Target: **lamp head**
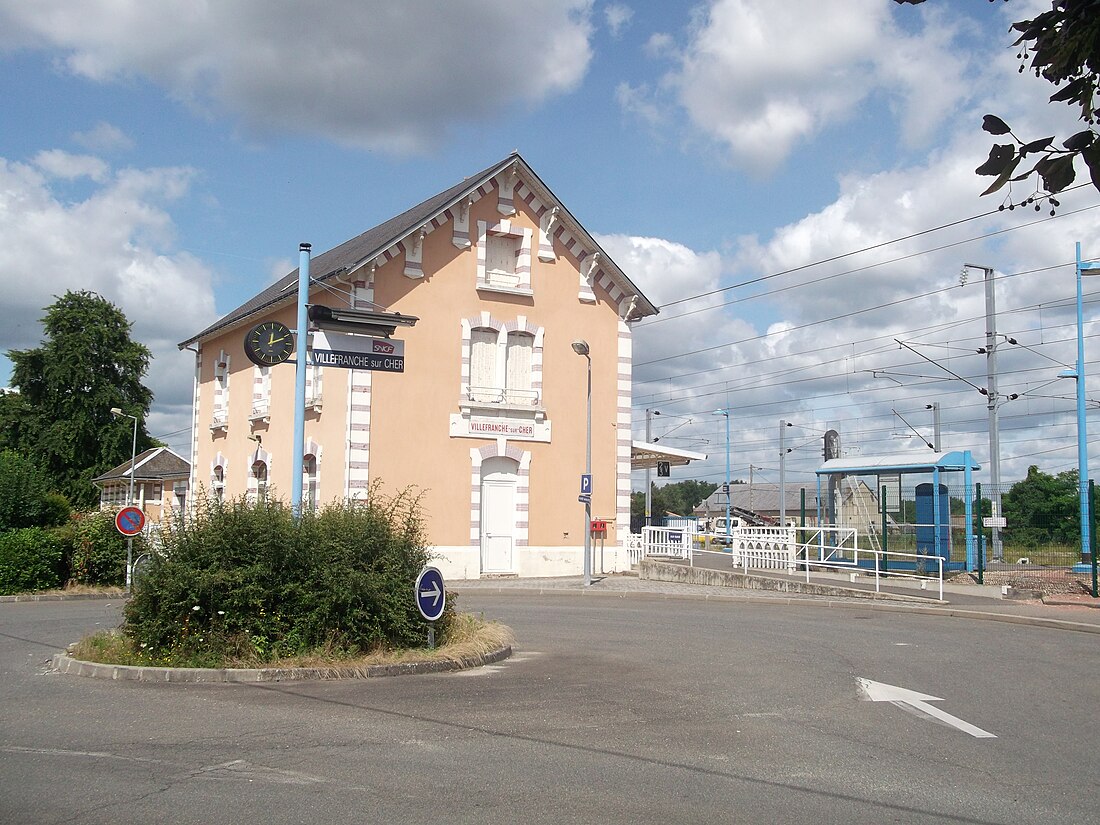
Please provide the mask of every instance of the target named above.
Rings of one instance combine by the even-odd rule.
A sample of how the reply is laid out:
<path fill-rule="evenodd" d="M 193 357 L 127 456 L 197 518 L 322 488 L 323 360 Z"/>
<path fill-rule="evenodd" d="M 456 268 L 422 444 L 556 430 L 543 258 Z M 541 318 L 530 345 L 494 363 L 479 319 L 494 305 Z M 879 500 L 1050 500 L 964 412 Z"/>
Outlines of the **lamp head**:
<path fill-rule="evenodd" d="M 588 342 L 582 339 L 578 339 L 571 343 L 571 347 L 576 354 L 587 357 L 590 355 L 590 348 Z"/>
<path fill-rule="evenodd" d="M 121 409 L 117 407 L 110 408 L 110 412 L 113 416 L 118 417 L 124 415 Z"/>

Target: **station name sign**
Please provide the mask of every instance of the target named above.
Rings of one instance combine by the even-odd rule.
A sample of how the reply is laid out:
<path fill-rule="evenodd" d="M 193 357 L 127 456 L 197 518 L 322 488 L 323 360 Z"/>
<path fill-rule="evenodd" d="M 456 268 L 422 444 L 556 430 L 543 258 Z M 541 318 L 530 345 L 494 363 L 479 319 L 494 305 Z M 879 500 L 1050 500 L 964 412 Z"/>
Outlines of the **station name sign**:
<path fill-rule="evenodd" d="M 404 341 L 325 331 L 313 332 L 312 346 L 308 354 L 308 363 L 313 366 L 404 373 Z"/>
<path fill-rule="evenodd" d="M 490 437 L 497 436 L 531 439 L 535 437 L 535 428 L 532 422 L 497 418 L 475 417 L 470 418 L 469 430 L 472 435 L 478 435 Z"/>

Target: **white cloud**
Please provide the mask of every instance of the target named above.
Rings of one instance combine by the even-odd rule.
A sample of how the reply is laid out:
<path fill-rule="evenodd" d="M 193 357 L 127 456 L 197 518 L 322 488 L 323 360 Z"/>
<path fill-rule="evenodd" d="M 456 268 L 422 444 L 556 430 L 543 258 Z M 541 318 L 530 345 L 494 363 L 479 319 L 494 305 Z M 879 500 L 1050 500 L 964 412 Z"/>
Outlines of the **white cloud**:
<path fill-rule="evenodd" d="M 152 350 L 153 360 L 145 382 L 156 394 L 149 430 L 154 433 L 187 427 L 190 417 L 193 365 L 192 354 L 179 352 L 176 344 L 216 319 L 210 270 L 193 256 L 170 249 L 175 226 L 165 205 L 186 195 L 193 172 L 186 168 L 113 169 L 100 159 L 48 151 L 39 153 L 32 165 L 0 158 L 0 286 L 5 296 L 0 313 L 0 351 L 39 346 L 43 310 L 67 290 L 87 290 L 100 294 L 120 308 L 133 325 L 132 336 Z M 59 191 L 82 168 L 97 185 L 79 200 Z"/>
<path fill-rule="evenodd" d="M 85 155 L 75 155 L 58 149 L 41 151 L 34 157 L 34 165 L 50 177 L 68 180 L 73 180 L 86 177 L 96 182 L 104 182 L 109 171 L 108 165 L 99 158 Z"/>
<path fill-rule="evenodd" d="M 0 24 L 6 45 L 61 50 L 69 71 L 100 83 L 135 76 L 148 78 L 194 106 L 230 111 L 250 129 L 262 134 L 290 132 L 318 134 L 352 145 L 401 152 L 420 151 L 443 140 L 448 126 L 491 116 L 518 100 L 533 103 L 575 89 L 586 73 L 591 56 L 591 0 L 541 0 L 535 3 L 504 4 L 490 0 L 452 0 L 446 3 L 339 0 L 314 5 L 260 0 L 210 4 L 179 0 L 151 3 L 140 0 L 0 0 Z"/>
<path fill-rule="evenodd" d="M 900 109 L 901 131 L 908 143 L 926 141 L 968 92 L 965 84 L 958 82 L 968 57 L 953 44 L 957 30 L 936 10 L 912 17 L 928 21 L 918 35 L 906 35 L 895 26 L 889 0 L 792 0 L 780 4 L 765 0 L 713 0 L 696 15 L 684 48 L 674 52 L 665 34 L 651 40 L 650 56 L 671 56 L 676 66 L 665 77 L 660 88 L 673 94 L 674 103 L 655 93 L 655 102 L 682 107 L 698 130 L 723 145 L 734 162 L 759 174 L 780 165 L 794 150 L 830 126 L 845 121 L 874 94 L 883 93 Z M 631 109 L 645 111 L 637 99 L 627 99 Z"/>
<path fill-rule="evenodd" d="M 633 9 L 621 3 L 611 3 L 605 7 L 604 13 L 607 24 L 612 36 L 618 38 L 622 32 L 632 19 L 634 14 Z"/>
<path fill-rule="evenodd" d="M 120 128 L 101 120 L 93 127 L 87 131 L 73 133 L 72 138 L 77 144 L 93 152 L 106 153 L 121 151 L 127 151 L 134 148 L 134 142 Z"/>

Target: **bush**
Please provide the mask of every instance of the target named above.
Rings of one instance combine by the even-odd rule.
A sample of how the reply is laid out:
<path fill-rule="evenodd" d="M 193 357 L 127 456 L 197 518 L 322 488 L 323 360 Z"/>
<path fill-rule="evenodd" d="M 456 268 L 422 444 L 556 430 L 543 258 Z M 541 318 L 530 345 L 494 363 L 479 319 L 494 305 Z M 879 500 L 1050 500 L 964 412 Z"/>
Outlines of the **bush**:
<path fill-rule="evenodd" d="M 114 523 L 116 510 L 94 510 L 76 514 L 72 518 L 72 544 L 69 576 L 73 582 L 90 585 L 124 586 L 127 551 L 126 538 L 120 534 Z M 146 548 L 143 536 L 134 537 L 133 558 L 137 557 Z"/>
<path fill-rule="evenodd" d="M 63 542 L 56 533 L 38 527 L 32 527 L 0 533 L 0 595 L 4 595 L 55 588 L 62 583 Z"/>
<path fill-rule="evenodd" d="M 30 460 L 10 450 L 5 450 L 0 453 L 0 531 L 30 527 L 48 527 L 63 524 L 68 515 L 69 504 L 64 497 L 50 492 L 49 483 L 44 473 Z"/>
<path fill-rule="evenodd" d="M 163 530 L 164 551 L 145 570 L 126 609 L 125 632 L 137 646 L 153 656 L 215 664 L 220 661 L 261 663 L 318 650 L 351 655 L 382 649 L 423 645 L 429 624 L 419 615 L 412 590 L 416 577 L 429 559 L 416 497 L 407 492 L 386 500 L 375 486 L 366 500 L 331 505 L 318 512 L 305 512 L 297 523 L 288 507 L 277 501 L 199 501 L 195 516 L 187 523 Z M 444 634 L 454 608 L 451 604 L 441 624 Z"/>

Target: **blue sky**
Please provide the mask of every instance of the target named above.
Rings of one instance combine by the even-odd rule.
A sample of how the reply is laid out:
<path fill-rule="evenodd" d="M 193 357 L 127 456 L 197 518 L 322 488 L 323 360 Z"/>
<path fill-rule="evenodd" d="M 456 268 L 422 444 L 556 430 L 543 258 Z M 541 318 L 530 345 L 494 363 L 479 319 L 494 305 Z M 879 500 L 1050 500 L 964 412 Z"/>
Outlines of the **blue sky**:
<path fill-rule="evenodd" d="M 322 252 L 517 150 L 652 300 L 660 305 L 733 286 L 722 294 L 664 308 L 660 322 L 637 325 L 635 435 L 640 437 L 646 407 L 662 410 L 654 434 L 715 457 L 690 475 L 720 480 L 725 446 L 713 408 L 734 410 L 734 475 L 776 481 L 778 419 L 792 420 L 790 480 L 811 481 L 823 429 L 839 428 L 846 448 L 871 453 L 920 448 L 901 418 L 931 432 L 926 403 L 942 405 L 945 445 L 987 459 L 985 397 L 895 344 L 895 337 L 984 386 L 982 273 L 957 286 L 964 262 L 995 267 L 1000 328 L 1019 342 L 1001 353 L 1002 389 L 1022 396 L 1002 409 L 1002 476 L 1020 478 L 1032 462 L 1054 472 L 1076 466 L 1072 387 L 1047 381 L 1073 356 L 1073 243 L 1100 256 L 1096 190 L 1069 192 L 1055 220 L 1029 210 L 995 211 L 1001 197 L 978 198 L 985 184 L 972 174 L 991 144 L 980 117 L 996 111 L 1027 137 L 1077 131 L 1071 110 L 1047 104 L 1048 85 L 1018 71 L 1008 26 L 1050 5 L 1034 0 L 996 4 L 935 0 L 913 8 L 885 0 L 708 0 L 704 2 L 381 2 L 334 0 L 316 5 L 250 0 L 205 4 L 184 0 L 0 0 L 0 280 L 0 351 L 37 345 L 43 308 L 67 289 L 93 289 L 122 307 L 155 357 L 147 383 L 156 394 L 149 430 L 185 453 L 193 362 L 174 346 L 294 267 L 300 240 Z M 991 212 L 951 229 L 926 230 Z"/>

